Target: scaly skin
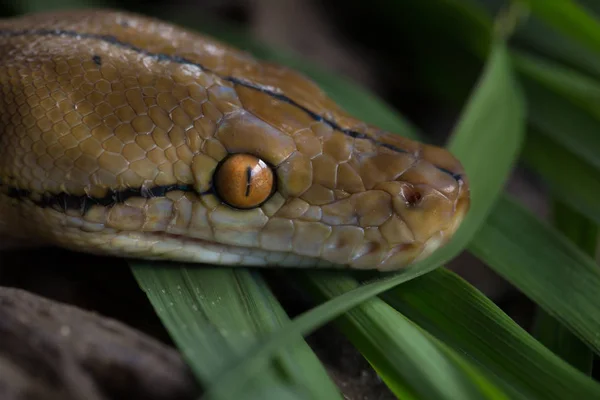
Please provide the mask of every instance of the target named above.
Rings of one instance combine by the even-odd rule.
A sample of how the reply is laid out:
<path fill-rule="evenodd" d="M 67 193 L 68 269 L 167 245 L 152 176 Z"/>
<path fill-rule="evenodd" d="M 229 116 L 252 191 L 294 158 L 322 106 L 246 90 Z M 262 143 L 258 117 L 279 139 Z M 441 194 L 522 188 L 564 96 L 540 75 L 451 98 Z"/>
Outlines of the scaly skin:
<path fill-rule="evenodd" d="M 212 39 L 162 22 L 131 14 L 100 10 L 38 14 L 0 22 L 0 233 L 86 252 L 141 258 L 249 266 L 325 266 L 393 270 L 427 256 L 453 236 L 469 207 L 469 187 L 461 165 L 447 150 L 426 145 L 381 130 L 350 117 L 309 80 L 292 70 L 260 61 Z M 260 158 L 275 170 L 276 193 L 256 209 L 240 210 L 224 204 L 214 190 L 211 177 L 218 163 L 230 153 L 247 153 Z"/>

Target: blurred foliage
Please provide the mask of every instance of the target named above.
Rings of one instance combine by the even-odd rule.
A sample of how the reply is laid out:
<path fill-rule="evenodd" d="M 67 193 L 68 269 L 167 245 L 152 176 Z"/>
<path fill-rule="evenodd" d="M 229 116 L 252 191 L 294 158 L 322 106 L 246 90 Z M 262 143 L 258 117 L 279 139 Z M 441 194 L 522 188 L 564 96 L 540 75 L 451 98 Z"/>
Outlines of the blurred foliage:
<path fill-rule="evenodd" d="M 315 308 L 290 320 L 259 271 L 242 269 L 170 267 L 153 263 L 131 263 L 135 276 L 210 398 L 237 398 L 335 398 L 339 393 L 302 337 L 332 320 L 372 365 L 395 395 L 401 398 L 432 399 L 528 398 L 532 399 L 600 398 L 600 387 L 591 364 L 600 351 L 600 273 L 596 259 L 600 203 L 600 6 L 596 0 L 512 0 L 413 0 L 329 1 L 321 6 L 342 34 L 358 46 L 369 48 L 387 85 L 380 98 L 342 77 L 303 60 L 291 51 L 270 48 L 249 38 L 241 24 L 235 27 L 156 2 L 152 5 L 133 2 L 67 0 L 61 1 L 0 1 L 5 16 L 52 9 L 98 6 L 119 7 L 160 17 L 215 36 L 269 60 L 292 66 L 311 77 L 348 111 L 362 119 L 399 134 L 433 141 L 415 127 L 421 127 L 429 134 L 437 112 L 451 110 L 454 116 L 447 145 L 464 163 L 472 184 L 473 208 L 452 244 L 406 271 L 391 274 L 309 271 L 287 271 L 281 274 L 314 298 Z M 521 327 L 481 292 L 442 266 L 465 249 L 498 273 L 539 306 L 533 329 Z M 553 207 L 554 218 L 545 222 L 505 192 L 505 182 L 518 165 L 541 180 Z"/>

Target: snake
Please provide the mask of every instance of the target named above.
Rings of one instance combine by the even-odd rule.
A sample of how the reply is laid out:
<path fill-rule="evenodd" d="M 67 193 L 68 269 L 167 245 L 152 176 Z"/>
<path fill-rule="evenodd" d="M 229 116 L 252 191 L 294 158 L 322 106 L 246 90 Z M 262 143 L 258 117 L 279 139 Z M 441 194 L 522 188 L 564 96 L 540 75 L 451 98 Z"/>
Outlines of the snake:
<path fill-rule="evenodd" d="M 370 269 L 382 271 L 398 270 L 425 258 L 450 241 L 470 208 L 470 187 L 462 164 L 449 150 L 389 132 L 351 116 L 308 77 L 288 67 L 255 58 L 252 54 L 200 33 L 157 18 L 111 9 L 86 9 L 27 14 L 0 20 L 0 235 L 33 243 L 106 256 L 224 266 Z"/>

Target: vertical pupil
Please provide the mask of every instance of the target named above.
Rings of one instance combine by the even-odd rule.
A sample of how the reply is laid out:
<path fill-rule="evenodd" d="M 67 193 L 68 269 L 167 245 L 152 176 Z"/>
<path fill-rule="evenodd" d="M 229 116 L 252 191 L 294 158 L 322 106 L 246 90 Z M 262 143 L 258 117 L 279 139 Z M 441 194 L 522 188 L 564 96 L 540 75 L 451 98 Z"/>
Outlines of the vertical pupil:
<path fill-rule="evenodd" d="M 246 189 L 245 196 L 248 197 L 250 193 L 251 182 L 252 176 L 252 170 L 251 166 L 247 166 L 246 171 Z"/>

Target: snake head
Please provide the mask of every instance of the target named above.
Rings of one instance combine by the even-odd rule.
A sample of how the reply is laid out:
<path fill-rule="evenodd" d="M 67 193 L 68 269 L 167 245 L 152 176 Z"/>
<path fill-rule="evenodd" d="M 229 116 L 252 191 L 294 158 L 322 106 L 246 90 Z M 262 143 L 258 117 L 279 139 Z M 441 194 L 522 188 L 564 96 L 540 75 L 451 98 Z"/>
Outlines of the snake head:
<path fill-rule="evenodd" d="M 413 152 L 392 154 L 384 149 L 363 161 L 366 169 L 382 167 L 377 173 L 378 177 L 359 198 L 364 197 L 370 214 L 366 214 L 366 219 L 370 219 L 368 230 L 372 229 L 375 240 L 363 245 L 363 251 L 349 263 L 356 268 L 367 267 L 374 263 L 381 270 L 397 269 L 425 258 L 450 240 L 462 222 L 470 206 L 470 197 L 468 181 L 460 162 L 445 149 L 429 145 L 416 144 Z M 388 142 L 398 141 L 397 136 L 385 136 Z M 381 253 L 376 252 L 381 247 Z"/>
<path fill-rule="evenodd" d="M 169 24 L 128 13 L 80 11 L 30 16 L 2 21 L 0 79 L 4 92 L 0 102 L 0 231 L 86 252 L 139 258 L 245 266 L 349 267 L 395 270 L 427 256 L 451 238 L 469 209 L 469 185 L 461 165 L 447 150 L 423 144 L 381 130 L 350 117 L 307 78 L 286 68 L 258 61 L 247 54 L 211 39 Z"/>
<path fill-rule="evenodd" d="M 266 199 L 257 199 L 255 208 L 237 211 L 230 193 L 215 191 L 223 207 L 232 206 L 227 220 L 234 222 L 219 235 L 218 226 L 215 232 L 226 244 L 247 244 L 259 249 L 260 264 L 339 266 L 364 269 L 395 270 L 426 257 L 449 240 L 460 225 L 469 207 L 469 185 L 460 162 L 445 149 L 420 143 L 364 125 L 357 126 L 356 130 L 344 129 L 329 121 L 312 121 L 295 115 L 294 120 L 306 126 L 293 132 L 280 128 L 294 107 L 281 101 L 267 110 L 257 106 L 256 93 L 242 89 L 237 91 L 246 109 L 229 114 L 218 129 L 215 136 L 225 147 L 228 153 L 249 155 L 263 161 L 273 177 L 273 190 Z M 247 177 L 231 178 L 230 184 L 247 188 L 251 181 L 249 173 Z"/>

